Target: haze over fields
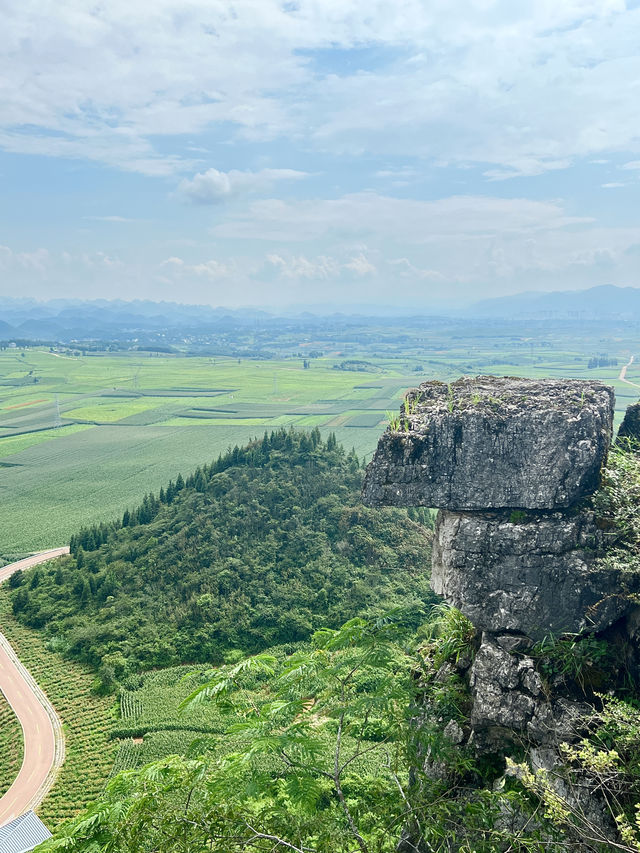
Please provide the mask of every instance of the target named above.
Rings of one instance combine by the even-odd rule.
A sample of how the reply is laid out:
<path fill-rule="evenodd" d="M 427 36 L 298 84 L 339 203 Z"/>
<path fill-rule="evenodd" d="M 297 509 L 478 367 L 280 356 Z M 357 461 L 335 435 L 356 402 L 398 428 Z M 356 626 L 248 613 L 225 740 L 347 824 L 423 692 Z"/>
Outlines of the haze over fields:
<path fill-rule="evenodd" d="M 598 285 L 636 286 L 640 254 L 637 195 L 640 161 L 636 90 L 623 82 L 639 78 L 640 9 L 636 2 L 583 0 L 535 3 L 350 0 L 282 3 L 277 0 L 244 0 L 233 5 L 208 0 L 89 4 L 68 0 L 52 5 L 4 3 L 1 69 L 0 166 L 3 182 L 0 294 L 7 296 L 149 299 L 229 306 L 392 305 L 433 312 L 515 292 L 582 289 Z"/>

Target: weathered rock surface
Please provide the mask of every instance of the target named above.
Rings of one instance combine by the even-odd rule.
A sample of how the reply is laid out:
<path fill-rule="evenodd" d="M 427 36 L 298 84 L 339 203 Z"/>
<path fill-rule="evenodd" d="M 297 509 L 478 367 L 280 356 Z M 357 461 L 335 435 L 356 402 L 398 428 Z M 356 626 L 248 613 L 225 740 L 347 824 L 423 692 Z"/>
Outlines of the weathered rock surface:
<path fill-rule="evenodd" d="M 640 403 L 636 403 L 627 408 L 623 421 L 618 431 L 617 439 L 627 438 L 640 441 Z"/>
<path fill-rule="evenodd" d="M 504 747 L 505 733 L 524 733 L 542 698 L 542 682 L 534 667 L 533 661 L 530 657 L 511 654 L 500 646 L 494 637 L 485 633 L 471 669 L 470 682 L 474 702 L 471 718 L 471 726 L 476 736 L 481 733 L 485 742 L 488 736 L 494 736 Z"/>
<path fill-rule="evenodd" d="M 592 710 L 588 703 L 550 696 L 535 666 L 534 659 L 523 650 L 514 649 L 511 635 L 493 635 L 485 631 L 469 675 L 469 683 L 473 698 L 473 708 L 470 722 L 476 746 L 484 750 L 504 749 L 506 742 L 521 742 L 523 735 L 532 745 L 555 746 L 562 742 L 574 742 L 585 734 L 584 724 Z"/>
<path fill-rule="evenodd" d="M 593 492 L 598 486 L 600 469 L 610 444 L 614 401 L 612 390 L 598 382 L 571 380 L 529 380 L 480 376 L 461 379 L 449 385 L 437 382 L 427 382 L 409 394 L 399 430 L 384 433 L 368 470 L 363 491 L 364 502 L 370 505 L 425 506 L 460 510 L 483 510 L 495 508 L 551 509 L 570 506 Z"/>
<path fill-rule="evenodd" d="M 480 629 L 495 632 L 513 631 L 538 640 L 547 635 L 601 631 L 625 615 L 633 606 L 628 594 L 640 592 L 640 577 L 622 577 L 621 572 L 597 564 L 596 559 L 603 555 L 605 534 L 596 526 L 594 513 L 586 511 L 567 513 L 457 513 L 444 510 L 438 514 L 433 549 L 432 588 L 457 607 Z"/>

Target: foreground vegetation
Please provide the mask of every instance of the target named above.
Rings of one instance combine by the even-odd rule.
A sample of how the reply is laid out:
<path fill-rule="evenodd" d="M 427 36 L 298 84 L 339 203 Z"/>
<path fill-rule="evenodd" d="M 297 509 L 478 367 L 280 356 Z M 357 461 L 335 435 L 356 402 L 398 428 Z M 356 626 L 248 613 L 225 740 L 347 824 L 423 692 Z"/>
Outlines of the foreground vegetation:
<path fill-rule="evenodd" d="M 213 699 L 236 720 L 230 731 L 243 738 L 233 753 L 187 759 L 173 756 L 143 769 L 120 774 L 108 786 L 107 799 L 40 849 L 86 851 L 92 848 L 133 851 L 274 850 L 391 851 L 396 844 L 399 827 L 396 817 L 406 812 L 404 805 L 408 783 L 402 734 L 408 721 L 411 691 L 410 658 L 403 647 L 403 629 L 396 619 L 383 619 L 373 624 L 354 619 L 339 630 L 324 630 L 315 635 L 313 650 L 301 651 L 281 661 L 266 653 L 218 670 L 187 699 L 187 707 Z M 271 688 L 256 705 L 256 678 L 269 677 Z M 370 754 L 378 755 L 372 769 Z"/>
<path fill-rule="evenodd" d="M 581 844 L 593 852 L 612 848 L 573 800 L 571 792 L 587 778 L 607 797 L 621 832 L 614 849 L 636 853 L 640 848 L 636 812 L 640 712 L 631 705 L 608 698 L 586 723 L 589 735 L 566 751 L 566 797 L 550 784 L 544 773 L 532 774 L 525 764 L 480 761 L 469 747 L 457 745 L 455 727 L 467 724 L 467 690 L 456 675 L 456 661 L 475 652 L 475 630 L 459 613 L 441 606 L 422 633 L 408 628 L 399 612 L 370 623 L 356 618 L 336 630 L 323 629 L 314 636 L 313 646 L 282 659 L 267 653 L 216 669 L 183 703 L 187 709 L 199 704 L 230 717 L 229 741 L 219 740 L 215 750 L 194 746 L 189 757 L 174 755 L 112 778 L 102 799 L 38 849 L 45 851 L 132 853 L 188 853 L 292 850 L 301 853 L 385 853 L 414 851 L 411 838 L 421 837 L 420 849 L 442 853 L 473 853 L 565 851 Z M 415 727 L 414 714 L 421 708 L 421 727 Z"/>

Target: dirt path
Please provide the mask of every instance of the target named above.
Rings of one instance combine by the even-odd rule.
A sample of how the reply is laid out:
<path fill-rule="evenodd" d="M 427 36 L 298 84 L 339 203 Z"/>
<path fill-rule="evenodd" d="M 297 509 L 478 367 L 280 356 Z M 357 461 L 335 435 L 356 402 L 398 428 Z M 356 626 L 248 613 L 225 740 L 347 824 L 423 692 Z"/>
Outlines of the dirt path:
<path fill-rule="evenodd" d="M 52 785 L 56 774 L 64 759 L 64 737 L 61 723 L 52 705 L 21 662 L 4 636 L 0 633 L 0 688 L 16 714 L 23 730 L 24 746 L 23 763 L 18 775 L 9 789 L 0 800 L 0 827 L 40 803 Z M 18 570 L 28 568 L 68 552 L 68 547 L 46 551 L 0 569 L 0 583 Z"/>
<path fill-rule="evenodd" d="M 632 382 L 626 378 L 626 373 L 628 368 L 632 366 L 635 357 L 632 355 L 628 363 L 622 367 L 618 379 L 621 381 L 634 387 L 640 388 L 640 384 Z"/>

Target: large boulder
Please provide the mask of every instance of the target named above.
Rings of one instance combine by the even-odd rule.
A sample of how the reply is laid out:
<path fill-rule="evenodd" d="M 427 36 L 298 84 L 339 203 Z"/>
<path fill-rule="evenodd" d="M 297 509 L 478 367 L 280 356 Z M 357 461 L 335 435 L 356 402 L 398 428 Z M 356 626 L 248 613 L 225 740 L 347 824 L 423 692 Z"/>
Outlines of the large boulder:
<path fill-rule="evenodd" d="M 593 492 L 599 484 L 600 470 L 611 442 L 614 402 L 613 390 L 598 382 L 574 380 L 537 380 L 482 376 L 474 378 L 465 377 L 449 385 L 428 381 L 408 395 L 398 422 L 381 437 L 374 458 L 368 467 L 363 492 L 364 502 L 370 505 L 423 506 L 460 510 L 483 510 L 497 508 L 553 509 L 571 506 Z"/>
<path fill-rule="evenodd" d="M 630 596 L 640 590 L 640 577 L 597 561 L 603 553 L 605 534 L 597 527 L 593 513 L 587 511 L 528 513 L 523 511 L 484 513 L 440 511 L 437 520 L 433 547 L 432 588 L 458 608 L 480 629 L 493 632 L 513 631 L 538 639 L 553 634 L 602 631 L 626 614 L 635 606 Z"/>

